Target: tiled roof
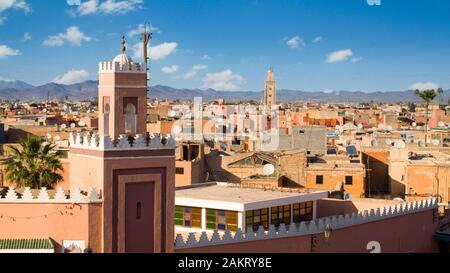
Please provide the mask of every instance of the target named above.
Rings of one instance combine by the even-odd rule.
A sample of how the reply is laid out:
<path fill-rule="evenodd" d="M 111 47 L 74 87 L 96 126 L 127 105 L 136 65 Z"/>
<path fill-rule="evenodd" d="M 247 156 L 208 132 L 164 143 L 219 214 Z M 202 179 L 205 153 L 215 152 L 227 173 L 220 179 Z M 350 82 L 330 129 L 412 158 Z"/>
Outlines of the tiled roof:
<path fill-rule="evenodd" d="M 0 249 L 54 249 L 53 243 L 52 243 L 50 239 L 0 239 Z"/>

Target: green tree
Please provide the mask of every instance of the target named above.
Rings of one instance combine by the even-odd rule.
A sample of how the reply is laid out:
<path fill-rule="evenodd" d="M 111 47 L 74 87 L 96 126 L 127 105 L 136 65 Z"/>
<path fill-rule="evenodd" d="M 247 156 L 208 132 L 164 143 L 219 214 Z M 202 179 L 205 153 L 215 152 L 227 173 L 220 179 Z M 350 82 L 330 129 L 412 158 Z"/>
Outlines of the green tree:
<path fill-rule="evenodd" d="M 430 102 L 434 100 L 437 95 L 443 93 L 443 89 L 441 88 L 436 89 L 438 90 L 430 89 L 429 89 L 421 91 L 417 89 L 415 92 L 424 102 L 426 110 L 425 135 L 425 146 L 427 146 L 428 131 L 428 127 L 429 115 L 428 117 L 429 110 L 429 106 Z"/>
<path fill-rule="evenodd" d="M 8 180 L 16 184 L 17 187 L 29 187 L 34 189 L 38 189 L 42 187 L 52 188 L 52 186 L 63 179 L 60 173 L 63 169 L 60 159 L 60 152 L 55 150 L 55 144 L 44 144 L 40 138 L 33 136 L 29 136 L 20 142 L 20 147 L 8 146 L 10 155 L 4 164 L 6 165 L 5 172 Z"/>

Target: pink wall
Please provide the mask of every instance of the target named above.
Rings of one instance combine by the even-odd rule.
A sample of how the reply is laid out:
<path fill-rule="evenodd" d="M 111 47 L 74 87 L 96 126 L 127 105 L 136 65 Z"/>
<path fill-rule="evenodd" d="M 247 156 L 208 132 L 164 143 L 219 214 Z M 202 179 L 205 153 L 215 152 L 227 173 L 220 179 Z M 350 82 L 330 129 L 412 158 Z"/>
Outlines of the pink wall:
<path fill-rule="evenodd" d="M 86 245 L 92 248 L 94 252 L 102 252 L 101 230 L 102 222 L 101 223 L 102 204 L 74 204 L 38 203 L 6 203 L 0 205 L 0 238 L 24 239 L 51 238 L 54 242 L 56 246 L 56 252 L 62 252 L 62 240 L 84 240 Z"/>
<path fill-rule="evenodd" d="M 438 228 L 439 222 L 438 218 L 434 217 L 437 210 L 436 209 L 416 213 L 358 225 L 332 231 L 329 241 L 325 242 L 323 234 L 309 235 L 294 237 L 254 241 L 232 244 L 216 245 L 203 247 L 182 249 L 177 249 L 175 253 L 310 253 L 314 252 L 319 253 L 369 253 L 367 246 L 369 242 L 376 241 L 380 243 L 382 253 L 434 252 L 438 252 L 438 245 L 432 238 L 432 236 Z"/>

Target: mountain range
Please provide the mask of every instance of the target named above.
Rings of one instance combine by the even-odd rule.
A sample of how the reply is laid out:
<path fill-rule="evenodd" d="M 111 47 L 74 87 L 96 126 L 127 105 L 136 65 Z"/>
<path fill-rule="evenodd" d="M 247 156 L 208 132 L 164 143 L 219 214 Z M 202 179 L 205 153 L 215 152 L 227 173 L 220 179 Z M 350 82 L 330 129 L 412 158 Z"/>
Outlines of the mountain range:
<path fill-rule="evenodd" d="M 50 83 L 39 86 L 34 86 L 22 81 L 4 81 L 0 80 L 0 99 L 7 100 L 14 100 L 19 99 L 23 100 L 36 101 L 48 98 L 56 98 L 67 97 L 74 100 L 88 99 L 97 96 L 98 88 L 98 81 L 89 81 L 68 85 L 54 83 Z M 413 90 L 402 91 L 368 92 L 356 91 L 313 92 L 307 91 L 282 89 L 277 91 L 278 102 L 309 101 L 334 102 L 382 102 L 386 103 L 403 102 L 421 102 Z M 187 99 L 193 100 L 194 97 L 202 97 L 204 101 L 210 101 L 216 99 L 222 98 L 228 101 L 236 102 L 250 100 L 260 101 L 263 95 L 263 91 L 222 91 L 211 89 L 202 90 L 200 89 L 179 89 L 161 85 L 150 86 L 149 98 L 186 100 Z M 448 90 L 443 93 L 440 99 L 446 102 L 450 99 L 450 92 Z"/>

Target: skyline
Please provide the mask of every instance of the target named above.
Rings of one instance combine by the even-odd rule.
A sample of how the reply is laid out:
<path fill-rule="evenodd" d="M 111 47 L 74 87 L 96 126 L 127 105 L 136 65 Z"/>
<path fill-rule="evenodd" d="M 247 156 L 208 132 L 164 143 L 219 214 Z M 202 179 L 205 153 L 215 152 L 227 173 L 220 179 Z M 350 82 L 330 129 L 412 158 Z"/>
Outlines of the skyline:
<path fill-rule="evenodd" d="M 81 1 L 79 7 L 77 0 L 46 1 L 20 0 L 0 0 L 0 44 L 0 79 L 24 81 L 34 85 L 40 85 L 51 81 L 68 84 L 86 80 L 97 80 L 97 63 L 120 53 L 121 31 L 126 34 L 128 54 L 137 62 L 140 54 L 139 38 L 143 23 L 149 21 L 154 33 L 150 49 L 152 78 L 151 85 L 165 85 L 177 88 L 192 88 L 243 91 L 261 91 L 267 68 L 274 67 L 279 89 L 314 91 L 399 91 L 419 87 L 450 87 L 450 71 L 445 61 L 450 55 L 446 49 L 450 43 L 449 18 L 444 17 L 450 10 L 450 3 L 439 1 L 382 1 L 380 5 L 369 6 L 366 0 L 333 1 L 243 1 L 238 5 L 224 1 L 201 1 L 97 0 Z"/>

